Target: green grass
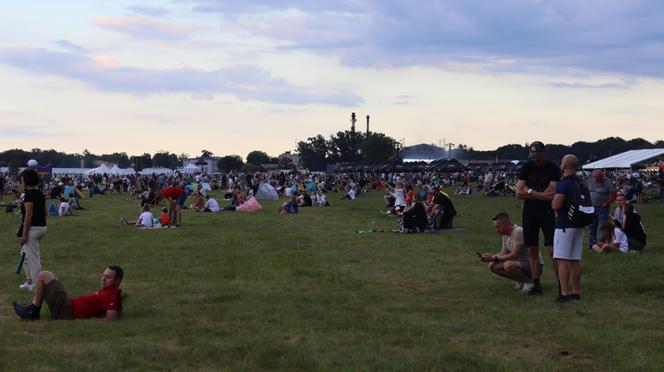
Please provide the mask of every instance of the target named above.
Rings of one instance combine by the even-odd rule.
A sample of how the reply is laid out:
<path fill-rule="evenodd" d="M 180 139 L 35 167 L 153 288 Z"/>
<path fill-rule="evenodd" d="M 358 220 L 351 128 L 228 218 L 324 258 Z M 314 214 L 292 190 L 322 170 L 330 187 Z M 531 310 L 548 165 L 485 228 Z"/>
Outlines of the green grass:
<path fill-rule="evenodd" d="M 520 221 L 520 202 L 513 198 L 452 197 L 461 215 L 454 223 L 466 231 L 431 234 L 355 233 L 357 229 L 393 229 L 393 220 L 377 213 L 383 207 L 381 193 L 374 192 L 353 202 L 337 200 L 338 194 L 330 194 L 331 208 L 305 208 L 300 215 L 277 215 L 278 202 L 263 202 L 265 210 L 257 214 L 229 213 L 209 215 L 185 210 L 182 228 L 166 230 L 139 230 L 118 224 L 119 216 L 137 217 L 139 204 L 123 195 L 111 195 L 82 200 L 86 210 L 71 218 L 48 218 L 48 233 L 42 244 L 42 268 L 56 272 L 71 295 L 86 294 L 98 288 L 101 270 L 108 264 L 121 264 L 125 270 L 123 319 L 115 323 L 98 320 L 50 321 L 48 309 L 43 311 L 44 321 L 20 322 L 9 305 L 13 299 L 28 303 L 30 295 L 17 288 L 24 278 L 13 273 L 20 246 L 13 235 L 18 221 L 16 215 L 0 215 L 0 370 L 111 370 L 115 369 L 236 370 L 516 370 L 530 369 L 659 370 L 664 363 L 664 257 L 662 253 L 664 205 L 655 204 L 638 205 L 649 233 L 649 246 L 643 255 L 610 255 L 584 254 L 581 303 L 554 305 L 555 289 L 549 259 L 545 257 L 544 296 L 530 299 L 512 290 L 512 283 L 494 276 L 476 258 L 474 251 L 498 251 L 500 239 L 488 219 L 502 209 Z"/>

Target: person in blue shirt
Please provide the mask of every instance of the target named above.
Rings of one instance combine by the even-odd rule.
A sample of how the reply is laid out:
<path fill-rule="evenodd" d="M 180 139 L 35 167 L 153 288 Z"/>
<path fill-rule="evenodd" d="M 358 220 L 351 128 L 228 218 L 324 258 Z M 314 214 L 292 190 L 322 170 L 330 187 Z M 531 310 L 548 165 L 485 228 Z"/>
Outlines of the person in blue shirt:
<path fill-rule="evenodd" d="M 581 260 L 583 248 L 583 235 L 584 229 L 572 227 L 566 213 L 572 201 L 575 184 L 582 182 L 576 174 L 578 167 L 578 160 L 575 155 L 568 154 L 563 157 L 561 164 L 563 175 L 562 179 L 556 183 L 555 191 L 551 206 L 556 213 L 553 252 L 553 258 L 557 263 L 560 292 L 556 302 L 563 303 L 573 300 L 580 300 Z M 570 275 L 572 280 L 572 289 L 570 294 L 569 285 Z"/>

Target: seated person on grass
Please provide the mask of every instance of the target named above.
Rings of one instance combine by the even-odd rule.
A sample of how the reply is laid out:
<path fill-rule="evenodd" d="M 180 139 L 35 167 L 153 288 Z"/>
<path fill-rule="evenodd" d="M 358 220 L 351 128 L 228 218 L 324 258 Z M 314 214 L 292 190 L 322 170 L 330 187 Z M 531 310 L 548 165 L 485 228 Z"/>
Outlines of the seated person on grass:
<path fill-rule="evenodd" d="M 628 239 L 629 249 L 635 251 L 639 251 L 646 247 L 646 233 L 642 223 L 640 215 L 634 210 L 634 206 L 631 204 L 626 204 L 624 207 L 624 221 L 623 231 Z"/>
<path fill-rule="evenodd" d="M 600 230 L 601 232 L 600 237 L 596 243 L 591 247 L 593 251 L 600 253 L 607 253 L 616 252 L 627 253 L 630 251 L 629 242 L 626 234 L 621 229 L 617 227 L 610 221 L 605 221 L 600 226 Z M 638 251 L 632 250 L 633 253 Z"/>
<path fill-rule="evenodd" d="M 69 204 L 65 199 L 66 198 L 61 197 L 60 199 L 60 203 L 58 211 L 58 215 L 61 217 L 69 215 L 69 216 L 73 216 L 73 212 Z"/>
<path fill-rule="evenodd" d="M 162 214 L 160 218 L 160 223 L 162 227 L 164 227 L 169 226 L 171 222 L 170 220 L 170 216 L 168 210 L 168 208 L 164 207 L 162 209 Z"/>
<path fill-rule="evenodd" d="M 432 187 L 432 199 L 430 204 L 427 209 L 427 212 L 429 224 L 433 229 L 451 229 L 453 218 L 458 214 L 450 198 L 437 187 Z"/>
<path fill-rule="evenodd" d="M 214 213 L 222 211 L 216 199 L 215 198 L 210 196 L 211 195 L 206 195 L 205 198 L 206 200 L 202 210 L 205 212 L 210 212 Z"/>
<path fill-rule="evenodd" d="M 528 291 L 532 286 L 532 276 L 528 250 L 524 247 L 523 228 L 511 222 L 508 213 L 501 212 L 492 218 L 493 224 L 497 233 L 502 236 L 502 244 L 500 253 L 495 255 L 487 253 L 480 255 L 480 259 L 484 262 L 488 262 L 490 271 L 497 275 L 507 278 L 516 282 L 515 290 L 519 290 Z M 538 260 L 541 272 L 543 265 L 543 258 L 539 253 Z"/>
<path fill-rule="evenodd" d="M 296 195 L 292 194 L 289 201 L 285 202 L 277 211 L 281 214 L 296 214 L 299 212 L 299 208 Z"/>
<path fill-rule="evenodd" d="M 411 203 L 406 207 L 401 215 L 402 219 L 402 227 L 401 232 L 425 232 L 427 225 L 427 218 L 426 209 L 424 205 L 420 194 L 418 193 L 413 194 Z"/>
<path fill-rule="evenodd" d="M 150 205 L 145 205 L 142 210 L 142 212 L 136 220 L 128 221 L 122 217 L 121 223 L 127 225 L 134 225 L 138 227 L 154 227 L 153 215 L 150 211 Z"/>
<path fill-rule="evenodd" d="M 57 277 L 51 272 L 43 271 L 37 276 L 35 294 L 31 304 L 26 306 L 13 302 L 13 306 L 16 313 L 22 320 L 35 320 L 40 319 L 41 306 L 45 300 L 48 305 L 53 319 L 73 319 L 102 317 L 108 320 L 116 320 L 122 311 L 121 291 L 119 287 L 123 278 L 123 269 L 118 266 L 109 266 L 102 272 L 101 283 L 102 288 L 98 291 L 85 296 L 70 297 Z"/>

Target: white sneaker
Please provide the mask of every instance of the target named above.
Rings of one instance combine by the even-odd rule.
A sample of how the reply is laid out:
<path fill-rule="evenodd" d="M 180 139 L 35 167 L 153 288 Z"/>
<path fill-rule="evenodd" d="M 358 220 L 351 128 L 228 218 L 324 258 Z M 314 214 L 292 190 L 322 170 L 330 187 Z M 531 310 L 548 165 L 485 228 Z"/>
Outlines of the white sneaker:
<path fill-rule="evenodd" d="M 35 286 L 34 284 L 30 284 L 26 282 L 20 285 L 19 284 L 19 288 L 23 289 L 27 289 L 27 290 L 32 292 L 34 290 Z"/>
<path fill-rule="evenodd" d="M 516 282 L 514 289 L 516 291 L 521 291 L 523 289 L 524 285 L 524 283 L 522 282 Z"/>
<path fill-rule="evenodd" d="M 530 291 L 530 289 L 534 287 L 534 284 L 532 283 L 523 283 L 522 290 L 522 291 L 526 292 Z"/>

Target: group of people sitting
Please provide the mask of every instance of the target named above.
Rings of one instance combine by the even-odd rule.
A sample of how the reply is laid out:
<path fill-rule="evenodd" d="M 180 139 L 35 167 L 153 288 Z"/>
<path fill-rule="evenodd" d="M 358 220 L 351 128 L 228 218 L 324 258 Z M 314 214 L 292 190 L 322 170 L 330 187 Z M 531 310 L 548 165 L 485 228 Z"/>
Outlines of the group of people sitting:
<path fill-rule="evenodd" d="M 393 186 L 386 182 L 384 186 L 388 191 L 384 198 L 388 207 L 392 209 L 388 213 L 397 217 L 398 231 L 404 233 L 409 233 L 431 231 L 442 229 L 449 229 L 453 228 L 453 218 L 458 214 L 450 198 L 436 186 L 428 188 L 421 192 L 417 192 L 411 185 L 399 181 Z"/>

